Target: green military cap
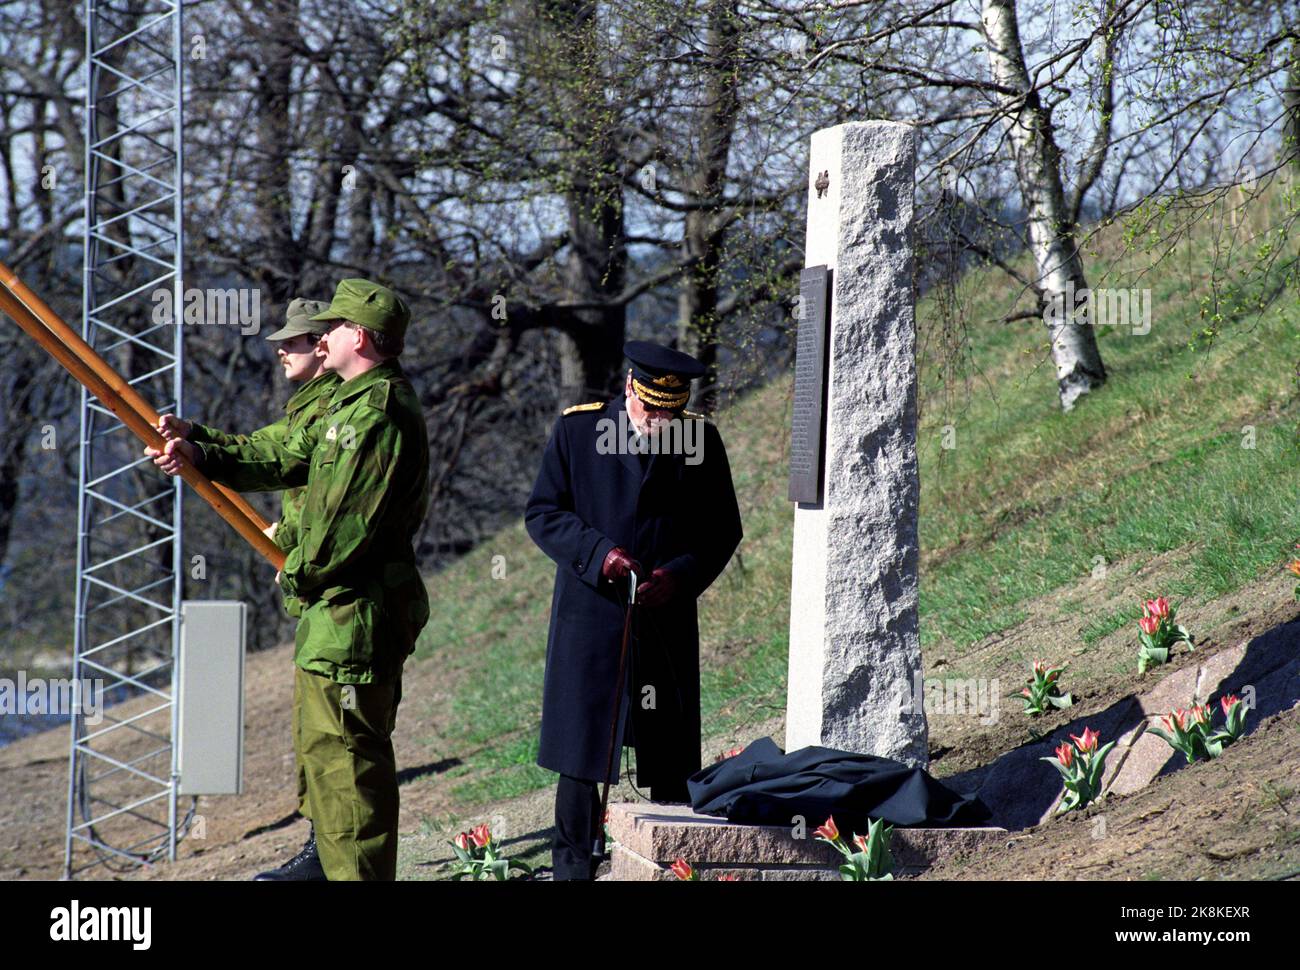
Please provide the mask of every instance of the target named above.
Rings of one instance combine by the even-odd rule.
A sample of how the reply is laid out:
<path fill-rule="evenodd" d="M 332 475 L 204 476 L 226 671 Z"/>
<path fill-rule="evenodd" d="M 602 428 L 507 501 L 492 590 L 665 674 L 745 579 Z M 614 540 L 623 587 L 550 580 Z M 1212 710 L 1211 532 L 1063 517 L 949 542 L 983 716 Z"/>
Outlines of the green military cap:
<path fill-rule="evenodd" d="M 312 316 L 312 320 L 331 320 L 344 319 L 375 331 L 390 334 L 400 339 L 404 337 L 410 318 L 409 307 L 390 289 L 365 279 L 343 279 L 338 285 L 332 301 L 325 310 Z"/>
<path fill-rule="evenodd" d="M 282 341 L 304 334 L 321 335 L 328 331 L 328 326 L 316 320 L 313 316 L 327 309 L 328 304 L 322 301 L 310 300 L 301 297 L 293 299 L 289 304 L 286 313 L 286 324 L 280 329 L 268 335 L 266 339 L 272 341 Z"/>

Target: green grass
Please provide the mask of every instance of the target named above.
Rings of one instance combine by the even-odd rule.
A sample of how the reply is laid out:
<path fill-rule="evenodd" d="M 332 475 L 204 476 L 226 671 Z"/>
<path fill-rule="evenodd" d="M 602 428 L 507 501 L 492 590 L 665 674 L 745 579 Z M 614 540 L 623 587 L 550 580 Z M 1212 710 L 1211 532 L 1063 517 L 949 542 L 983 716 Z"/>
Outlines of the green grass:
<path fill-rule="evenodd" d="M 967 393 L 954 395 L 940 387 L 937 362 L 920 360 L 921 636 L 923 650 L 953 658 L 982 639 L 1026 620 L 1054 593 L 1069 591 L 1055 607 L 1079 618 L 1079 645 L 1089 646 L 1135 619 L 1135 610 L 1107 608 L 1092 616 L 1082 585 L 1098 561 L 1125 574 L 1163 552 L 1182 550 L 1149 591 L 1202 601 L 1239 589 L 1280 564 L 1300 533 L 1300 506 L 1295 502 L 1296 432 L 1295 362 L 1300 356 L 1294 284 L 1278 270 L 1232 283 L 1239 303 L 1282 289 L 1268 309 L 1228 312 L 1208 350 L 1198 309 L 1214 267 L 1205 229 L 1134 283 L 1123 282 L 1146 266 L 1145 255 L 1119 253 L 1117 232 L 1086 265 L 1093 285 L 1138 285 L 1152 290 L 1152 328 L 1145 336 L 1104 328 L 1098 337 L 1110 380 L 1069 414 L 1060 413 L 1042 323 L 996 324 L 1016 303 L 1018 288 L 996 273 L 972 271 L 958 288 L 969 324 L 972 377 Z M 489 541 L 431 582 L 435 613 L 416 653 L 455 679 L 450 740 L 467 767 L 454 793 L 465 807 L 519 794 L 555 780 L 533 765 L 553 567 L 516 525 Z M 731 461 L 746 531 L 739 555 L 701 603 L 703 722 L 706 735 L 752 739 L 748 729 L 784 710 L 792 511 L 785 497 L 790 385 L 786 377 L 740 400 L 717 418 Z M 933 304 L 922 300 L 917 317 L 923 338 L 936 327 Z M 1260 220 L 1275 217 L 1281 204 L 1275 193 L 1258 201 Z M 956 448 L 941 448 L 944 426 L 956 428 Z M 494 556 L 504 556 L 505 578 L 492 578 Z M 1243 447 L 1245 426 L 1253 427 L 1253 447 Z"/>
<path fill-rule="evenodd" d="M 1111 633 L 1135 622 L 1139 613 L 1136 608 L 1126 608 L 1100 614 L 1090 619 L 1082 631 L 1081 637 L 1085 645 L 1092 645 Z"/>

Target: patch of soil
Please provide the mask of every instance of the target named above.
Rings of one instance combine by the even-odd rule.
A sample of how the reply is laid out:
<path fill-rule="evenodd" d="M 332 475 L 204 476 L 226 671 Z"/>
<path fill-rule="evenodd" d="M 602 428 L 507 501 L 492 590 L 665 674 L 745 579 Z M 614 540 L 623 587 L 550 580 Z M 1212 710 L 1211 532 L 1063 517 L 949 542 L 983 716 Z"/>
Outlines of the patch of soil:
<path fill-rule="evenodd" d="M 1213 761 L 1195 763 L 1158 778 L 1142 790 L 1126 795 L 1110 795 L 1080 811 L 1065 813 L 1012 836 L 1003 844 L 981 848 L 977 859 L 950 858 L 919 877 L 932 880 L 1195 879 L 1300 880 L 1300 716 L 1293 710 L 1275 714 Z"/>
<path fill-rule="evenodd" d="M 1217 599 L 1178 606 L 1178 621 L 1194 635 L 1195 651 L 1179 648 L 1168 664 L 1137 675 L 1137 616 L 1139 599 L 1177 576 L 1175 562 L 1187 554 L 1183 550 L 1167 553 L 1132 570 L 1123 563 L 1109 565 L 1106 581 L 1083 579 L 1033 603 L 1026 620 L 961 652 L 949 644 L 925 654 L 926 678 L 986 680 L 995 705 L 982 713 L 969 708 L 926 712 L 930 731 L 931 773 L 937 777 L 952 775 L 989 763 L 1007 751 L 1047 735 L 1075 719 L 1108 708 L 1123 696 L 1142 692 L 1167 675 L 1300 616 L 1291 594 L 1295 579 L 1283 573 Z M 1069 662 L 1061 678 L 1062 689 L 1072 694 L 1074 706 L 1033 717 L 1025 715 L 1016 693 L 1029 682 L 1031 660 L 1041 657 L 1055 666 Z M 1134 621 L 1088 645 L 1081 641 L 1082 618 L 1074 603 L 1087 596 L 1087 616 L 1102 616 L 1130 607 Z"/>

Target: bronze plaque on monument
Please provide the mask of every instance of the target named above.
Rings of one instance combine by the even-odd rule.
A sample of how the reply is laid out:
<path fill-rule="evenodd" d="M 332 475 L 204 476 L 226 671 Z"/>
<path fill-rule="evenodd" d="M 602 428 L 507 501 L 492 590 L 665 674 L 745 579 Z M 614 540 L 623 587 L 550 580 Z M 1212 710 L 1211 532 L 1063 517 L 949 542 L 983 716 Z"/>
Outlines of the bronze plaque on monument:
<path fill-rule="evenodd" d="M 800 297 L 797 336 L 788 500 L 801 504 L 820 504 L 822 500 L 825 423 L 826 372 L 828 365 L 828 299 L 831 271 L 824 265 L 802 269 L 800 277 Z"/>

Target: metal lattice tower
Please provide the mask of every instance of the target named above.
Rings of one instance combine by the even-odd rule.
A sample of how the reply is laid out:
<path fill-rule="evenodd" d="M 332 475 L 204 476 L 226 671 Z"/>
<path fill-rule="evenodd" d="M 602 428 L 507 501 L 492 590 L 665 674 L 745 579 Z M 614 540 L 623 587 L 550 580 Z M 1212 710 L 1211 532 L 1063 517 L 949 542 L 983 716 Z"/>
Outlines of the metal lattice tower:
<path fill-rule="evenodd" d="M 181 482 L 161 475 L 142 454 L 139 443 L 113 414 L 82 390 L 80 409 L 79 519 L 74 668 L 74 695 L 64 878 L 98 864 L 132 866 L 175 855 L 178 826 L 174 749 L 176 669 L 183 578 Z M 181 412 L 183 335 L 179 325 L 182 289 L 182 0 L 86 0 L 85 199 L 83 337 L 161 411 Z M 103 681 L 102 722 L 84 713 L 79 693 L 82 680 Z M 158 293 L 170 294 L 170 307 L 158 300 Z"/>

